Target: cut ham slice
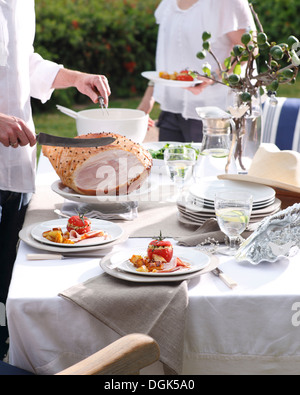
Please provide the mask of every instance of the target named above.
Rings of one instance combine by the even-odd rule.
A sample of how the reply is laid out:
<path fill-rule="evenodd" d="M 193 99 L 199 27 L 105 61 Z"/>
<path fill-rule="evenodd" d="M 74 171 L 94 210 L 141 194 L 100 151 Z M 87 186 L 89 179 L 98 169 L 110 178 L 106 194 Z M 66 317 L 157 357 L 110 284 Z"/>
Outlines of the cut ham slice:
<path fill-rule="evenodd" d="M 75 230 L 71 230 L 69 237 L 69 240 L 75 243 L 80 242 L 80 241 L 92 238 L 101 238 L 104 240 L 109 240 L 110 238 L 110 237 L 107 233 L 100 230 L 101 231 L 90 231 L 83 234 L 78 234 Z"/>
<path fill-rule="evenodd" d="M 63 184 L 69 187 L 80 194 L 89 195 L 125 195 L 139 189 L 150 173 L 152 165 L 152 158 L 150 153 L 140 145 L 123 136 L 112 133 L 91 134 L 83 135 L 74 138 L 99 138 L 111 136 L 117 138 L 111 145 L 104 146 L 85 148 L 42 146 L 42 153 L 48 158 Z"/>
<path fill-rule="evenodd" d="M 164 268 L 161 270 L 159 270 L 159 273 L 163 273 L 174 272 L 180 270 L 189 269 L 190 267 L 190 265 L 188 263 L 184 262 L 179 258 L 177 257 L 173 257 L 170 262 L 168 262 L 164 263 Z"/>

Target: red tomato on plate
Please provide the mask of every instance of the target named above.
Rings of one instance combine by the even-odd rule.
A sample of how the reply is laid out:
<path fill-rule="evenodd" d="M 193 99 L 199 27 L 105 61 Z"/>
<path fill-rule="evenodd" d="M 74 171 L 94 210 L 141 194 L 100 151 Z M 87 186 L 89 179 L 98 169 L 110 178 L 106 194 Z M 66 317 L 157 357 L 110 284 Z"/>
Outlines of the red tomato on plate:
<path fill-rule="evenodd" d="M 67 224 L 67 229 L 70 233 L 71 230 L 75 230 L 77 233 L 81 235 L 90 231 L 91 229 L 91 222 L 88 218 L 83 216 L 84 215 L 76 215 L 71 217 L 70 217 Z"/>
<path fill-rule="evenodd" d="M 183 70 L 176 76 L 176 80 L 183 81 L 194 81 L 194 79 L 192 75 L 190 74 L 189 70 Z"/>
<path fill-rule="evenodd" d="M 160 236 L 149 243 L 147 251 L 148 258 L 151 260 L 152 259 L 154 255 L 162 257 L 166 262 L 170 262 L 173 256 L 173 247 L 171 242 L 169 241 L 164 240 L 160 233 Z"/>

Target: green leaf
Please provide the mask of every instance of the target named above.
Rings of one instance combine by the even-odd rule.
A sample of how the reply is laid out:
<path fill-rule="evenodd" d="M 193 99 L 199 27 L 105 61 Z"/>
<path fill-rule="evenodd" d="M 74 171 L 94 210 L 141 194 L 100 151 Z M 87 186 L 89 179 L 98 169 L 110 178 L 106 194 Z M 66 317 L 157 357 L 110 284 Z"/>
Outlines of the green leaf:
<path fill-rule="evenodd" d="M 210 49 L 210 44 L 207 40 L 206 42 L 203 42 L 203 49 L 209 51 Z"/>
<path fill-rule="evenodd" d="M 202 51 L 201 51 L 197 53 L 197 57 L 202 60 L 205 59 L 206 55 L 206 51 L 204 50 Z"/>
<path fill-rule="evenodd" d="M 241 66 L 242 65 L 238 62 L 235 66 L 233 72 L 235 74 L 240 75 L 242 71 Z"/>
<path fill-rule="evenodd" d="M 224 60 L 224 64 L 226 68 L 226 69 L 230 69 L 231 67 L 231 56 L 230 56 Z"/>
<path fill-rule="evenodd" d="M 209 78 L 211 75 L 211 69 L 209 67 L 205 66 L 202 68 L 202 70 Z"/>
<path fill-rule="evenodd" d="M 205 41 L 209 40 L 211 37 L 211 33 L 204 31 L 206 32 L 203 32 L 202 36 L 202 40 Z"/>

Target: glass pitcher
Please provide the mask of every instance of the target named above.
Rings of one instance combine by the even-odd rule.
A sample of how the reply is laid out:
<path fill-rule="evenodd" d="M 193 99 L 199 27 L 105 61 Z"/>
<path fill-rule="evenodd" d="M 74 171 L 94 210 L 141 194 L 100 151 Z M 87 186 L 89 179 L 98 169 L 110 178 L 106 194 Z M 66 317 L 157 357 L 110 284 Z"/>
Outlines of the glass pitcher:
<path fill-rule="evenodd" d="M 194 172 L 194 176 L 197 182 L 205 177 L 214 177 L 221 174 L 230 173 L 237 173 L 237 169 L 235 161 L 234 154 L 232 154 L 229 164 L 228 163 L 229 155 L 231 151 L 234 153 L 234 146 L 232 150 L 232 141 L 231 137 L 235 132 L 235 124 L 230 114 L 216 107 L 198 107 L 196 110 L 203 123 L 203 138 L 201 151 L 196 164 Z"/>

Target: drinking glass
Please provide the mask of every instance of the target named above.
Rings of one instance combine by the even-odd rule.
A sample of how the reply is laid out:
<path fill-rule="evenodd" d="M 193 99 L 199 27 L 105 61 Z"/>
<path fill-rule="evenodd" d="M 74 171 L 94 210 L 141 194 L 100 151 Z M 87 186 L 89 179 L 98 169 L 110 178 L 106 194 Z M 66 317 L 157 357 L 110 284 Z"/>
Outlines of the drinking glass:
<path fill-rule="evenodd" d="M 227 235 L 229 239 L 229 247 L 226 252 L 233 256 L 236 253 L 238 246 L 237 242 L 241 234 L 246 228 L 248 226 L 252 209 L 253 198 L 251 194 L 246 192 L 234 190 L 235 191 L 225 191 L 216 193 L 214 204 L 217 220 L 221 231 Z"/>
<path fill-rule="evenodd" d="M 184 185 L 191 178 L 193 174 L 193 168 L 195 164 L 196 160 L 196 153 L 193 148 L 189 148 L 182 146 L 176 146 L 165 149 L 164 154 L 164 160 L 167 170 L 168 174 L 172 181 L 176 186 L 179 191 L 179 197 L 182 197 Z"/>

